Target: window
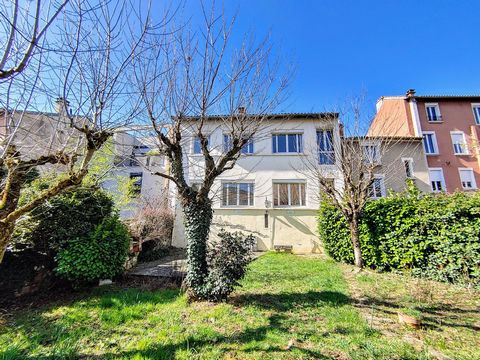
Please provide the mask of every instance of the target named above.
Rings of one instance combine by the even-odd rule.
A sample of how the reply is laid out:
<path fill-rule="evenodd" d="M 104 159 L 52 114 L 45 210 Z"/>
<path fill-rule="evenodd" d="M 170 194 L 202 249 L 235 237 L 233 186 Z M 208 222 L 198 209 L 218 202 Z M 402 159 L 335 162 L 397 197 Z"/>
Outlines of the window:
<path fill-rule="evenodd" d="M 254 183 L 222 183 L 222 206 L 254 206 Z"/>
<path fill-rule="evenodd" d="M 225 153 L 229 151 L 233 146 L 232 139 L 231 135 L 225 134 L 224 133 L 223 139 L 223 143 L 224 151 Z M 253 154 L 254 152 L 253 143 L 253 139 L 249 139 L 247 143 L 243 146 L 240 152 L 242 154 Z"/>
<path fill-rule="evenodd" d="M 372 184 L 370 185 L 368 190 L 369 192 L 369 197 L 373 199 L 380 198 L 384 196 L 384 181 L 383 177 L 379 176 L 376 176 L 373 180 Z"/>
<path fill-rule="evenodd" d="M 272 134 L 273 153 L 302 153 L 303 151 L 302 134 Z"/>
<path fill-rule="evenodd" d="M 436 169 L 429 169 L 429 174 L 431 185 L 432 191 L 435 192 L 439 192 L 444 191 L 446 186 L 445 185 L 443 174 L 443 170 L 440 168 Z"/>
<path fill-rule="evenodd" d="M 317 130 L 317 143 L 319 151 L 319 164 L 324 165 L 333 165 L 335 161 L 334 147 L 333 142 L 333 130 Z"/>
<path fill-rule="evenodd" d="M 480 125 L 480 104 L 472 104 L 473 114 L 474 112 L 475 123 L 478 125 Z"/>
<path fill-rule="evenodd" d="M 379 145 L 373 144 L 370 144 L 366 145 L 362 145 L 363 149 L 363 151 L 364 161 L 368 164 L 380 164 L 380 154 Z"/>
<path fill-rule="evenodd" d="M 130 173 L 131 185 L 130 189 L 130 193 L 132 197 L 135 197 L 141 194 L 142 185 L 143 173 L 139 172 L 140 173 Z"/>
<path fill-rule="evenodd" d="M 463 190 L 464 189 L 466 190 L 477 189 L 473 170 L 470 168 L 466 168 L 462 169 L 459 169 L 460 178 Z"/>
<path fill-rule="evenodd" d="M 427 154 L 438 154 L 438 150 L 435 133 L 433 132 L 424 132 L 423 135 L 423 140 L 425 152 Z"/>
<path fill-rule="evenodd" d="M 454 154 L 457 155 L 463 155 L 468 154 L 468 148 L 465 140 L 465 136 L 463 132 L 451 132 L 451 137 L 453 146 Z"/>
<path fill-rule="evenodd" d="M 402 158 L 402 162 L 405 170 L 405 174 L 408 179 L 414 178 L 413 173 L 413 159 L 409 158 Z"/>
<path fill-rule="evenodd" d="M 305 197 L 306 199 L 305 188 L 305 183 L 279 183 L 273 183 L 273 192 L 274 206 L 282 207 L 283 206 L 305 206 L 306 204 Z"/>
<path fill-rule="evenodd" d="M 441 113 L 440 115 L 440 110 L 438 104 L 425 104 L 427 114 L 427 118 L 429 122 L 441 122 L 442 120 Z"/>
<path fill-rule="evenodd" d="M 193 142 L 193 154 L 202 154 L 200 139 L 198 136 L 195 136 Z M 210 149 L 210 136 L 207 136 L 207 139 L 208 143 L 207 148 Z"/>

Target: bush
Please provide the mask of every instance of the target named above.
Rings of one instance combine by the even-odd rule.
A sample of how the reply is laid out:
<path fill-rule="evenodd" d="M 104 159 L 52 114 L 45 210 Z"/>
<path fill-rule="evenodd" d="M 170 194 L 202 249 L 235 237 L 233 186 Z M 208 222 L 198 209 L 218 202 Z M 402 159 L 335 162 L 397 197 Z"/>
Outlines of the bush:
<path fill-rule="evenodd" d="M 61 276 L 73 282 L 88 282 L 103 279 L 111 278 L 123 272 L 131 239 L 126 226 L 119 220 L 118 216 L 113 216 L 105 219 L 89 234 L 86 236 L 70 240 L 59 252 L 56 258 L 58 265 L 55 271 Z"/>
<path fill-rule="evenodd" d="M 221 301 L 225 300 L 235 287 L 239 285 L 239 281 L 243 278 L 247 270 L 247 266 L 252 259 L 255 240 L 252 235 L 244 236 L 241 232 L 230 233 L 222 229 L 218 235 L 218 240 L 211 243 L 207 255 L 207 260 L 209 272 L 206 284 L 205 292 L 208 296 L 209 300 L 216 301 Z"/>
<path fill-rule="evenodd" d="M 92 232 L 103 219 L 112 215 L 114 207 L 112 200 L 104 191 L 93 188 L 80 188 L 58 195 L 31 211 L 28 215 L 21 218 L 17 223 L 12 241 L 0 266 L 0 287 L 5 298 L 13 297 L 15 293 L 23 293 L 28 288 L 32 292 L 63 284 L 55 274 L 54 270 L 56 266 L 55 257 L 60 249 L 70 240 L 85 236 Z M 47 181 L 52 179 L 38 178 L 22 194 L 21 200 L 22 204 L 47 186 Z"/>
<path fill-rule="evenodd" d="M 480 193 L 428 194 L 423 195 L 412 189 L 403 193 L 393 194 L 388 197 L 368 202 L 362 216 L 360 228 L 361 246 L 365 263 L 369 267 L 385 270 L 409 270 L 415 275 L 437 280 L 467 285 L 480 286 Z M 323 203 L 320 208 L 319 223 L 319 233 L 327 252 L 336 260 L 353 264 L 353 252 L 346 221 L 330 203 Z"/>
<path fill-rule="evenodd" d="M 114 204 L 112 199 L 105 191 L 92 188 L 79 188 L 56 196 L 33 210 L 29 214 L 18 221 L 13 239 L 13 245 L 15 249 L 32 248 L 39 252 L 46 254 L 55 254 L 63 245 L 68 240 L 84 236 L 91 232 L 104 218 L 111 216 L 114 209 Z M 25 197 L 35 196 L 42 189 L 42 184 L 36 184 L 34 188 L 28 191 Z"/>
<path fill-rule="evenodd" d="M 174 216 L 173 212 L 168 206 L 167 198 L 163 196 L 153 198 L 143 199 L 133 218 L 129 222 L 129 228 L 132 235 L 136 241 L 142 243 L 142 249 L 138 259 L 140 262 L 145 261 L 151 261 L 159 259 L 167 253 L 171 245 L 171 241 L 174 223 Z"/>

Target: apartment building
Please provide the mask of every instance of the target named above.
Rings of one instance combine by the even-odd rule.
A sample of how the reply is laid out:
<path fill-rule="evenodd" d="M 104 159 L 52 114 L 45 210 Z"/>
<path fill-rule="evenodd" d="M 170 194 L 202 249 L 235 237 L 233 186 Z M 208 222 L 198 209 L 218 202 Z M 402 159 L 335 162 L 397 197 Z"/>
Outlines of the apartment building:
<path fill-rule="evenodd" d="M 475 190 L 480 182 L 480 150 L 479 146 L 480 130 L 480 96 L 436 95 L 416 95 L 415 90 L 409 89 L 405 96 L 389 96 L 381 97 L 377 103 L 377 114 L 368 132 L 369 136 L 392 136 L 410 138 L 423 137 L 423 152 L 428 168 L 430 188 L 434 192 L 446 191 L 451 192 L 459 190 L 464 191 Z"/>
<path fill-rule="evenodd" d="M 341 180 L 336 171 L 334 149 L 339 146 L 339 133 L 338 114 L 322 113 L 303 113 L 299 114 L 274 114 L 269 116 L 255 136 L 242 150 L 242 154 L 233 169 L 227 171 L 218 178 L 212 188 L 210 195 L 213 200 L 214 215 L 211 236 L 215 236 L 219 229 L 224 228 L 229 231 L 239 231 L 255 235 L 258 250 L 268 250 L 284 246 L 289 247 L 295 252 L 316 252 L 321 250 L 317 234 L 317 216 L 319 205 L 319 187 L 315 178 L 302 171 L 305 167 L 305 161 L 314 162 L 329 171 L 336 186 L 341 186 Z M 202 180 L 204 169 L 204 159 L 200 149 L 199 140 L 194 136 L 193 127 L 189 134 L 188 126 L 184 136 L 190 151 L 185 162 L 187 167 L 186 172 L 189 183 L 194 185 Z M 217 156 L 229 148 L 229 137 L 222 125 L 221 117 L 211 117 L 205 126 L 204 131 L 209 134 L 209 141 L 213 157 Z M 186 247 L 184 234 L 183 218 L 178 206 L 172 244 L 177 247 Z"/>

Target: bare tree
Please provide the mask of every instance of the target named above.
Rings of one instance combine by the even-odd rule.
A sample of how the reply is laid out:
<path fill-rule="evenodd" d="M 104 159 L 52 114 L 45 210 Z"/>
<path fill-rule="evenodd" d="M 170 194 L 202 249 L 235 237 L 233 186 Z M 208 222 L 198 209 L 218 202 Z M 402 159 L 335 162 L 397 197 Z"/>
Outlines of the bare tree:
<path fill-rule="evenodd" d="M 114 132 L 116 128 L 128 125 L 139 114 L 140 96 L 132 88 L 130 78 L 133 67 L 133 61 L 148 32 L 153 29 L 148 8 L 143 16 L 140 5 L 136 7 L 128 1 L 108 2 L 92 5 L 87 1 L 77 0 L 63 15 L 61 26 L 57 28 L 55 53 L 49 55 L 48 61 L 38 59 L 39 68 L 34 69 L 34 80 L 27 85 L 22 81 L 22 77 L 12 77 L 3 85 L 7 92 L 7 101 L 2 114 L 3 128 L 1 142 L 2 155 L 0 164 L 5 170 L 0 196 L 0 262 L 10 240 L 16 221 L 22 216 L 46 200 L 81 183 L 87 174 L 90 163 L 94 155 Z M 28 172 L 34 167 L 52 166 L 58 174 L 58 179 L 26 204 L 18 205 Z M 55 92 L 58 96 L 56 113 L 31 111 L 26 108 L 38 103 L 38 97 L 45 105 Z M 53 91 L 47 84 L 53 84 Z"/>
<path fill-rule="evenodd" d="M 35 52 L 44 51 L 46 50 L 41 43 L 43 38 L 49 29 L 67 5 L 69 0 L 59 2 L 46 0 L 46 4 L 39 0 L 32 2 L 21 2 L 18 0 L 7 0 L 0 5 L 0 14 L 2 27 L 0 30 L 1 55 L 0 62 L 0 81 L 9 79 L 20 73 L 24 70 L 31 59 L 35 57 Z"/>
<path fill-rule="evenodd" d="M 419 139 L 396 136 L 387 137 L 369 136 L 367 131 L 369 123 L 362 115 L 362 97 L 353 99 L 347 106 L 342 107 L 336 112 L 331 114 L 333 123 L 338 117 L 341 121 L 338 129 L 325 129 L 317 132 L 317 143 L 315 148 L 306 150 L 309 155 L 302 158 L 302 169 L 297 169 L 308 176 L 320 190 L 318 194 L 321 201 L 330 201 L 339 211 L 345 219 L 348 225 L 353 249 L 355 266 L 360 269 L 364 266 L 361 249 L 359 225 L 365 206 L 370 199 L 384 195 L 385 191 L 384 184 L 384 179 L 399 173 L 394 169 L 400 165 L 395 159 L 401 159 L 407 150 L 406 143 L 415 142 L 421 146 Z M 382 158 L 388 153 L 390 158 L 390 163 L 381 163 Z M 376 177 L 381 174 L 382 178 Z"/>
<path fill-rule="evenodd" d="M 272 61 L 273 55 L 267 39 L 256 43 L 252 36 L 246 36 L 241 44 L 236 49 L 231 43 L 235 18 L 228 21 L 223 13 L 217 15 L 214 10 L 203 7 L 203 25 L 201 30 L 194 32 L 186 27 L 172 36 L 155 37 L 141 62 L 137 63 L 136 75 L 146 108 L 148 118 L 159 141 L 159 152 L 168 158 L 170 165 L 169 172 L 154 173 L 169 180 L 175 184 L 184 215 L 187 241 L 188 267 L 186 281 L 191 297 L 199 299 L 208 299 L 209 270 L 206 257 L 207 245 L 212 217 L 212 203 L 209 194 L 216 178 L 227 170 L 232 169 L 240 156 L 242 147 L 264 126 L 264 121 L 283 99 L 288 83 L 289 75 L 277 61 Z M 196 138 L 202 159 L 203 178 L 198 187 L 193 187 L 186 177 L 192 138 Z M 221 127 L 224 133 L 229 135 L 229 147 L 219 155 L 210 146 L 209 134 L 217 127 Z"/>

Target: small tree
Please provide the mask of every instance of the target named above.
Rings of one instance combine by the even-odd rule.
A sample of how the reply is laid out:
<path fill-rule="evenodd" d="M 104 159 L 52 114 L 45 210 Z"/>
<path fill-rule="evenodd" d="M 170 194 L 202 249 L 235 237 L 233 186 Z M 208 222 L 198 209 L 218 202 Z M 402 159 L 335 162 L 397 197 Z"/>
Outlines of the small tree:
<path fill-rule="evenodd" d="M 382 185 L 376 181 L 376 173 L 381 173 L 387 178 L 393 171 L 393 167 L 398 165 L 394 160 L 389 164 L 380 163 L 382 158 L 386 153 L 394 154 L 394 158 L 399 159 L 404 155 L 402 146 L 395 146 L 410 141 L 406 138 L 398 136 L 386 137 L 367 136 L 368 123 L 361 115 L 362 98 L 356 98 L 348 105 L 331 114 L 333 123 L 340 119 L 339 129 L 335 129 L 330 133 L 322 133 L 318 136 L 316 148 L 306 150 L 310 155 L 302 158 L 302 169 L 298 169 L 311 179 L 313 183 L 318 185 L 320 191 L 318 195 L 320 201 L 330 201 L 341 213 L 348 225 L 354 254 L 354 263 L 357 268 L 362 269 L 364 265 L 361 251 L 359 223 L 366 204 L 377 192 L 383 193 Z M 319 124 L 320 129 L 323 124 Z"/>
<path fill-rule="evenodd" d="M 137 64 L 136 75 L 146 108 L 148 119 L 159 142 L 159 150 L 170 162 L 169 171 L 154 173 L 171 181 L 175 184 L 184 215 L 187 244 L 188 267 L 185 282 L 193 299 L 214 299 L 207 283 L 209 272 L 207 260 L 207 245 L 213 213 L 209 194 L 216 177 L 233 168 L 241 154 L 240 150 L 264 125 L 264 121 L 283 99 L 288 82 L 288 74 L 282 76 L 279 63 L 272 60 L 271 48 L 267 40 L 255 43 L 252 37 L 246 37 L 239 48 L 233 49 L 230 44 L 235 18 L 228 22 L 224 15 L 216 15 L 214 9 L 203 8 L 204 21 L 203 29 L 197 32 L 187 31 L 177 32 L 172 36 L 156 36 Z M 199 139 L 204 168 L 202 181 L 198 189 L 189 184 L 185 173 L 192 135 Z M 209 142 L 212 120 L 230 136 L 231 147 L 220 156 L 213 155 Z"/>

